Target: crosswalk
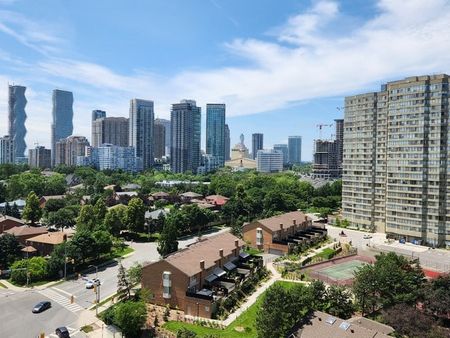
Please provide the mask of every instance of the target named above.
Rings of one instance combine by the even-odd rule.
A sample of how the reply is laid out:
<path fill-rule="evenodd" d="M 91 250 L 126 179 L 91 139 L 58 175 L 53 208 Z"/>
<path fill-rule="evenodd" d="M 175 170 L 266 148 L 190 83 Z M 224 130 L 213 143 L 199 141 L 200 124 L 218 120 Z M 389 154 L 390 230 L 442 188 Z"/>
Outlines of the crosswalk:
<path fill-rule="evenodd" d="M 45 288 L 47 289 L 40 290 L 39 293 L 64 307 L 70 311 L 75 313 L 84 309 L 79 305 L 74 302 L 75 303 L 70 303 L 70 298 L 67 296 L 62 295 L 59 293 L 55 291 L 50 288 Z"/>

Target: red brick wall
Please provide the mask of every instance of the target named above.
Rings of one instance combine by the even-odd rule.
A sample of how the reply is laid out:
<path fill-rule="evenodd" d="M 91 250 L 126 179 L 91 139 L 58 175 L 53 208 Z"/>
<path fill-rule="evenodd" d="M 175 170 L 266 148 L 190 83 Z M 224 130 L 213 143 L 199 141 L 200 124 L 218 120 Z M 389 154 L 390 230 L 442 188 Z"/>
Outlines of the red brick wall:
<path fill-rule="evenodd" d="M 164 306 L 168 304 L 174 308 L 178 307 L 184 311 L 185 305 L 186 292 L 189 284 L 189 277 L 163 260 L 160 261 L 144 267 L 142 273 L 142 287 L 150 290 L 154 296 L 152 302 L 156 304 Z M 171 298 L 167 299 L 163 298 L 163 284 L 162 276 L 164 271 L 169 271 L 172 273 L 171 278 L 172 283 Z"/>
<path fill-rule="evenodd" d="M 203 299 L 188 297 L 186 297 L 185 304 L 185 315 L 187 315 L 206 318 L 211 318 L 211 314 L 212 314 L 214 309 L 214 305 L 212 301 Z"/>

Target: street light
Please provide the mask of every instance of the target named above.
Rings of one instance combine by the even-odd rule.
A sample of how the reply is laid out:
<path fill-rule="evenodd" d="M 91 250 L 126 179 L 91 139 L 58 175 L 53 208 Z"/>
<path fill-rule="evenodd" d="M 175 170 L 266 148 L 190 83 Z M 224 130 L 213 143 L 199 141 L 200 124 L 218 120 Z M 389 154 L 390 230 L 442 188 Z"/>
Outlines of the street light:
<path fill-rule="evenodd" d="M 90 265 L 87 267 L 94 267 L 96 270 L 96 280 L 98 277 L 98 266 L 94 265 Z"/>

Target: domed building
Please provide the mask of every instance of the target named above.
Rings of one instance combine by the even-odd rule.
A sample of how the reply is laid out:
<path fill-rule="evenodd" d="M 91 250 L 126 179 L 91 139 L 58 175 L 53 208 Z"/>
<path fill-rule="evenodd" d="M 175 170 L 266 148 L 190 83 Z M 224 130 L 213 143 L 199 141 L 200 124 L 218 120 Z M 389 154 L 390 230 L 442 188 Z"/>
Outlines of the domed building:
<path fill-rule="evenodd" d="M 244 136 L 242 133 L 240 136 L 240 142 L 233 147 L 231 151 L 231 160 L 225 162 L 225 166 L 231 167 L 234 170 L 256 169 L 256 161 L 250 158 L 249 151 L 244 142 Z"/>

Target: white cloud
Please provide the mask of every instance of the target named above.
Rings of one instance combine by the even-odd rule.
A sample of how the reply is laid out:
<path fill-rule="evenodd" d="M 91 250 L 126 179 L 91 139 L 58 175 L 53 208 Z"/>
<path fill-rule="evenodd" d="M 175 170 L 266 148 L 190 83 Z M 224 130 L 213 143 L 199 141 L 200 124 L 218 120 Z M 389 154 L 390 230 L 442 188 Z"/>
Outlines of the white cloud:
<path fill-rule="evenodd" d="M 439 72 L 450 72 L 450 37 L 447 33 L 450 22 L 450 3 L 443 0 L 381 0 L 377 2 L 377 12 L 362 25 L 349 31 L 336 33 L 332 28 L 349 18 L 337 1 L 316 1 L 310 8 L 287 19 L 286 23 L 271 30 L 271 34 L 266 40 L 254 39 L 239 39 L 223 43 L 229 52 L 249 60 L 250 66 L 230 67 L 182 72 L 171 77 L 138 71 L 128 74 L 121 74 L 101 65 L 68 57 L 50 56 L 26 69 L 28 76 L 35 76 L 34 82 L 43 82 L 75 91 L 75 129 L 89 136 L 90 128 L 88 121 L 89 111 L 96 108 L 106 109 L 110 115 L 127 115 L 129 98 L 140 97 L 154 100 L 157 114 L 162 117 L 168 116 L 171 103 L 183 98 L 195 98 L 201 104 L 214 101 L 227 103 L 227 116 L 252 114 L 279 109 L 303 101 L 320 97 L 328 97 L 378 89 L 374 84 L 399 77 Z M 30 33 L 33 24 L 20 16 L 5 23 L 0 14 L 0 24 L 7 25 L 4 31 L 24 43 L 40 47 L 46 45 L 45 54 L 50 48 L 60 49 L 59 36 L 49 32 L 37 34 Z M 49 93 L 34 102 L 30 101 L 27 110 L 32 111 L 33 125 L 39 111 L 49 119 Z M 26 37 L 15 37 L 16 31 L 10 32 L 12 23 L 21 25 Z M 35 108 L 39 104 L 44 108 Z"/>

